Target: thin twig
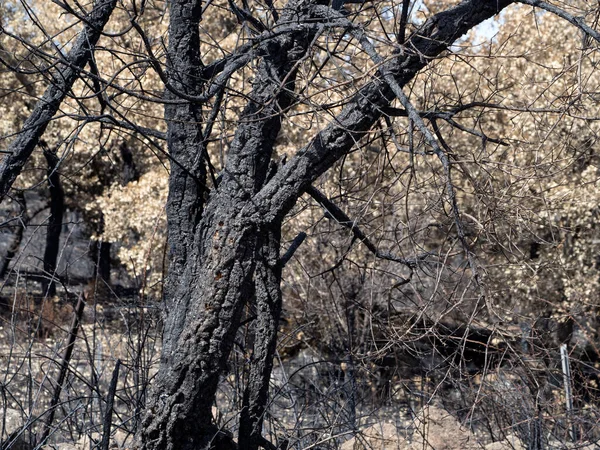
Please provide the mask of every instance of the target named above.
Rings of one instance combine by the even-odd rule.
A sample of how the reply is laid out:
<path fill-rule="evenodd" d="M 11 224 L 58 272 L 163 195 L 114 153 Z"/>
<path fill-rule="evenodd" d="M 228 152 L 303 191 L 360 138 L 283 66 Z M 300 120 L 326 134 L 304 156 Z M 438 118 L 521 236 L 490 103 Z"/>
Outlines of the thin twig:
<path fill-rule="evenodd" d="M 576 426 L 572 418 L 573 409 L 572 384 L 570 369 L 568 350 L 566 344 L 561 344 L 560 349 L 562 370 L 563 372 L 563 377 L 567 415 L 567 421 L 571 422 L 571 426 L 569 432 L 572 441 L 576 442 L 578 438 Z"/>
<path fill-rule="evenodd" d="M 417 263 L 417 259 L 408 259 L 400 257 L 389 252 L 385 252 L 378 249 L 376 245 L 372 242 L 356 224 L 356 222 L 351 220 L 338 206 L 326 197 L 323 193 L 313 186 L 309 186 L 306 192 L 322 206 L 329 214 L 333 218 L 341 225 L 351 230 L 355 238 L 362 242 L 375 256 L 379 258 L 396 262 L 403 264 L 412 269 L 416 267 Z M 427 254 L 419 258 L 420 259 L 429 254 Z"/>
<path fill-rule="evenodd" d="M 304 232 L 300 232 L 294 239 L 285 254 L 280 258 L 280 262 L 282 266 L 285 266 L 293 256 L 298 248 L 303 242 L 308 235 Z"/>
<path fill-rule="evenodd" d="M 585 22 L 582 17 L 577 17 L 556 6 L 543 1 L 535 0 L 516 0 L 517 2 L 533 6 L 547 11 L 569 22 L 599 42 L 600 42 L 600 33 L 599 33 L 588 25 Z"/>

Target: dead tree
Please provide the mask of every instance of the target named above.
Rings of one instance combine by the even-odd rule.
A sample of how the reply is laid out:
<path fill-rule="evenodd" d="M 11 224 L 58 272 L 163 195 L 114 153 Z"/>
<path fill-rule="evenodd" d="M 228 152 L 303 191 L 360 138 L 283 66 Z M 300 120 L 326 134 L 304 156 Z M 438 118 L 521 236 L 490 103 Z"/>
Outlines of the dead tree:
<path fill-rule="evenodd" d="M 312 195 L 339 223 L 347 223 L 355 238 L 378 257 L 414 267 L 414 261 L 383 252 L 339 208 L 312 187 L 316 180 L 352 151 L 380 120 L 392 114 L 407 116 L 423 136 L 429 153 L 437 157 L 445 179 L 445 200 L 471 270 L 476 272 L 460 217 L 452 179 L 451 160 L 443 141 L 424 122 L 424 116 L 411 103 L 403 90 L 432 61 L 444 53 L 456 40 L 515 1 L 509 0 L 465 0 L 430 17 L 411 34 L 407 28 L 408 1 L 403 2 L 396 46 L 383 57 L 341 2 L 290 0 L 278 12 L 267 2 L 272 19 L 270 26 L 252 15 L 245 1 L 241 8 L 232 0 L 228 3 L 237 20 L 250 30 L 252 37 L 227 56 L 206 66 L 201 53 L 200 25 L 204 6 L 200 0 L 169 0 L 169 38 L 165 66 L 154 56 L 152 46 L 132 14 L 131 25 L 141 36 L 152 64 L 165 86 L 165 116 L 170 169 L 167 209 L 170 263 L 165 294 L 165 323 L 161 361 L 139 435 L 141 448 L 149 450 L 187 450 L 209 448 L 275 448 L 262 437 L 262 425 L 268 401 L 268 391 L 282 305 L 281 281 L 283 266 L 292 254 L 280 255 L 283 221 L 304 192 Z M 288 110 L 296 104 L 299 65 L 310 58 L 320 36 L 331 29 L 350 36 L 374 64 L 373 72 L 356 93 L 345 100 L 340 111 L 285 163 L 279 162 L 274 151 Z M 74 46 L 59 81 L 50 87 L 0 167 L 0 199 L 5 195 L 79 72 L 85 65 L 116 1 L 98 0 L 83 34 Z M 221 377 L 227 372 L 227 365 L 246 304 L 257 310 L 253 325 L 252 348 L 248 349 L 248 381 L 245 388 L 236 444 L 231 433 L 216 427 L 211 411 Z M 253 85 L 239 118 L 220 174 L 215 174 L 208 148 L 230 76 L 254 60 L 255 64 Z M 598 34 L 583 22 L 544 2 L 521 0 L 561 16 L 598 40 Z M 128 122 L 124 128 L 141 131 Z"/>
<path fill-rule="evenodd" d="M 183 137 L 175 133 L 176 126 L 170 125 L 169 147 L 174 160 L 195 156 L 194 165 L 181 164 L 193 170 L 182 173 L 177 169 L 171 176 L 169 204 L 169 236 L 172 254 L 167 318 L 161 364 L 141 433 L 142 449 L 193 449 L 233 445 L 231 438 L 213 425 L 211 411 L 220 377 L 224 374 L 244 306 L 249 299 L 256 298 L 259 319 L 252 355 L 249 382 L 245 393 L 238 438 L 241 448 L 253 449 L 271 445 L 263 441 L 261 431 L 281 304 L 281 267 L 279 251 L 282 221 L 298 199 L 319 176 L 350 151 L 371 128 L 394 99 L 402 95 L 401 89 L 435 57 L 471 28 L 496 14 L 511 2 L 466 1 L 433 17 L 408 39 L 403 51 L 386 61 L 375 61 L 380 65 L 376 76 L 348 101 L 340 114 L 289 161 L 270 175 L 274 147 L 283 119 L 283 113 L 293 100 L 297 63 L 306 56 L 317 32 L 324 27 L 337 27 L 361 34 L 343 14 L 325 5 L 293 0 L 284 7 L 273 37 L 268 35 L 258 42 L 261 57 L 252 92 L 240 119 L 217 187 L 211 192 L 205 205 L 200 202 L 197 192 L 207 188 L 201 148 L 197 138 L 186 149 Z M 171 1 L 171 30 L 191 29 L 181 45 L 192 45 L 200 15 L 199 1 Z M 170 79 L 177 78 L 177 69 L 192 83 L 202 67 L 172 40 L 180 36 L 171 34 L 169 60 Z M 195 101 L 188 85 L 179 98 Z M 243 55 L 224 64 L 222 70 L 239 63 Z M 177 109 L 189 119 L 190 104 Z M 185 177 L 195 183 L 182 183 Z M 198 132 L 185 135 L 190 139 Z"/>
<path fill-rule="evenodd" d="M 62 187 L 58 170 L 59 163 L 59 159 L 55 152 L 46 147 L 44 154 L 48 164 L 48 179 L 50 195 L 50 215 L 47 226 L 46 241 L 43 260 L 42 291 L 43 295 L 51 297 L 56 294 L 56 283 L 55 279 L 56 275 L 58 257 L 60 249 L 60 240 L 64 211 L 65 207 L 64 202 L 64 191 Z"/>

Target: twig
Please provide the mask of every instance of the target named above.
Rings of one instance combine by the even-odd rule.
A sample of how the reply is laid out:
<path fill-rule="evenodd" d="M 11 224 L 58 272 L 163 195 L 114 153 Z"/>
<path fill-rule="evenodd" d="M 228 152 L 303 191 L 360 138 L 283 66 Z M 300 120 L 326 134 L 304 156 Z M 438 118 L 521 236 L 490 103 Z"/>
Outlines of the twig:
<path fill-rule="evenodd" d="M 298 248 L 303 242 L 307 236 L 305 232 L 300 232 L 294 239 L 285 254 L 280 258 L 280 262 L 282 266 L 285 266 L 293 256 Z"/>
<path fill-rule="evenodd" d="M 330 216 L 334 219 L 341 225 L 351 230 L 355 238 L 362 242 L 375 256 L 379 258 L 396 262 L 403 264 L 412 269 L 416 267 L 417 263 L 416 259 L 410 259 L 402 258 L 391 253 L 380 251 L 356 224 L 336 205 L 314 186 L 309 186 L 306 191 L 314 199 L 328 212 Z"/>
<path fill-rule="evenodd" d="M 95 47 L 102 33 L 103 28 L 108 21 L 117 3 L 117 0 L 97 0 L 89 15 L 88 22 L 77 38 L 55 75 L 53 76 L 54 82 L 49 85 L 43 95 L 37 102 L 31 113 L 24 123 L 22 129 L 6 151 L 11 153 L 0 163 L 0 202 L 7 195 L 12 185 L 29 159 L 50 122 L 59 110 L 62 103 L 74 85 L 83 69 L 90 62 Z"/>
<path fill-rule="evenodd" d="M 582 17 L 577 17 L 556 6 L 543 1 L 535 0 L 517 0 L 518 2 L 540 8 L 556 15 L 569 22 L 600 43 L 600 33 L 599 33 L 588 25 L 585 22 Z"/>

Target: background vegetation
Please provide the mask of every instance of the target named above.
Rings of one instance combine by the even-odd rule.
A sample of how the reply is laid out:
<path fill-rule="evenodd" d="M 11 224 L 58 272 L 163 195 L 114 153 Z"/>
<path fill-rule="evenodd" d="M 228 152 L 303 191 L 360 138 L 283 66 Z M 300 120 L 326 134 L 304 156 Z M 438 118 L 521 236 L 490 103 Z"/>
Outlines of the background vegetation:
<path fill-rule="evenodd" d="M 600 437 L 598 325 L 600 275 L 598 122 L 600 118 L 597 25 L 600 9 L 590 1 L 553 2 L 552 6 L 592 27 L 587 34 L 546 8 L 514 4 L 461 38 L 402 89 L 422 120 L 418 121 L 400 101 L 386 110 L 376 126 L 303 195 L 282 223 L 282 253 L 306 236 L 282 271 L 283 309 L 263 431 L 273 448 L 483 448 L 496 442 L 509 448 L 593 448 Z M 141 427 L 148 389 L 158 366 L 161 344 L 163 300 L 169 257 L 165 207 L 173 161 L 169 156 L 164 115 L 168 14 L 166 1 L 120 1 L 80 78 L 75 82 L 0 209 L 0 373 L 1 449 L 53 445 L 130 448 Z M 91 4 L 40 0 L 0 1 L 0 133 L 3 151 L 15 139 L 76 39 Z M 286 111 L 273 158 L 280 166 L 341 111 L 349 98 L 376 76 L 378 67 L 355 36 L 345 30 L 324 28 L 314 39 L 306 57 L 298 60 L 295 101 Z M 412 33 L 419 33 L 428 18 L 458 2 L 384 0 L 346 4 L 343 14 L 361 29 L 382 58 L 391 57 Z M 207 64 L 234 55 L 277 20 L 272 13 L 284 4 L 213 1 L 204 5 L 199 44 Z M 209 186 L 218 184 L 259 64 L 254 58 L 227 77 L 225 89 L 206 101 L 203 120 L 213 128 L 207 144 Z M 212 411 L 215 424 L 234 437 L 249 374 L 255 305 L 247 304 Z M 445 443 L 432 440 L 436 433 L 459 433 Z M 440 159 L 432 139 L 449 161 Z"/>

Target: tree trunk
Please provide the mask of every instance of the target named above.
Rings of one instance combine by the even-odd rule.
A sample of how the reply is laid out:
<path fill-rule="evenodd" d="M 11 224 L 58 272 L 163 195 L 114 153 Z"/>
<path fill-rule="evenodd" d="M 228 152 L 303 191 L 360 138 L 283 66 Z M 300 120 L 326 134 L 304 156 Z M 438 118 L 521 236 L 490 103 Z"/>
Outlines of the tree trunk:
<path fill-rule="evenodd" d="M 68 94 L 79 75 L 81 71 L 91 59 L 93 51 L 111 14 L 117 4 L 117 0 L 96 0 L 93 9 L 87 18 L 87 22 L 72 48 L 66 56 L 66 60 L 60 63 L 58 72 L 54 75 L 52 84 L 48 87 L 25 122 L 21 131 L 8 149 L 8 154 L 0 165 L 0 203 L 4 198 L 38 143 L 48 124 L 58 110 L 63 100 Z"/>
<path fill-rule="evenodd" d="M 167 123 L 167 143 L 171 161 L 169 179 L 169 194 L 166 207 L 167 213 L 169 253 L 169 266 L 165 289 L 165 306 L 169 312 L 165 321 L 166 330 L 179 330 L 185 317 L 180 314 L 187 310 L 187 305 L 179 303 L 185 300 L 176 296 L 175 291 L 190 257 L 191 248 L 194 244 L 194 234 L 203 212 L 206 185 L 205 142 L 201 126 L 203 121 L 201 104 L 180 99 L 168 89 L 165 94 L 168 100 L 180 100 L 180 104 L 166 104 L 165 109 L 165 119 Z M 201 0 L 171 0 L 169 4 L 170 14 L 167 66 L 169 82 L 174 89 L 187 95 L 198 95 L 201 91 L 203 83 L 198 75 L 203 68 L 200 52 L 199 26 L 201 19 Z M 172 343 L 177 341 L 177 332 L 164 332 L 163 347 L 168 354 Z"/>
<path fill-rule="evenodd" d="M 300 30 L 272 41 L 266 49 L 267 53 L 259 67 L 254 88 L 229 151 L 227 163 L 218 187 L 211 197 L 198 226 L 188 220 L 186 239 L 176 257 L 184 250 L 185 258 L 173 260 L 181 273 L 176 288 L 170 279 L 169 293 L 175 297 L 168 303 L 170 310 L 165 326 L 161 365 L 141 436 L 144 449 L 194 449 L 221 445 L 230 438 L 220 435 L 212 423 L 211 410 L 220 375 L 224 372 L 238 326 L 243 306 L 254 294 L 255 258 L 262 244 L 256 237 L 263 231 L 244 219 L 244 212 L 253 195 L 262 187 L 267 176 L 273 147 L 281 127 L 281 114 L 291 103 L 295 83 L 296 63 L 305 53 L 315 34 Z M 280 20 L 284 23 L 297 22 L 309 13 L 300 3 L 291 2 Z M 184 222 L 180 220 L 169 221 L 169 232 L 180 230 Z M 183 195 L 173 182 L 169 188 L 176 190 L 169 199 L 169 204 Z M 280 229 L 265 245 L 278 246 Z M 266 336 L 267 347 L 273 347 L 274 336 Z M 271 275 L 279 274 L 275 284 L 279 290 L 280 272 L 275 271 Z M 249 394 L 249 401 L 254 402 L 255 393 Z M 214 438 L 221 439 L 221 444 L 215 444 Z M 265 372 L 257 367 L 254 372 Z"/>
<path fill-rule="evenodd" d="M 140 174 L 138 169 L 133 158 L 133 154 L 129 147 L 128 143 L 124 142 L 119 146 L 119 148 L 122 161 L 121 174 L 121 185 L 124 186 L 133 181 L 138 181 Z"/>
<path fill-rule="evenodd" d="M 233 447 L 233 438 L 213 425 L 211 412 L 220 377 L 226 373 L 228 360 L 245 303 L 255 297 L 258 316 L 249 380 L 245 393 L 239 433 L 239 448 L 255 448 L 261 444 L 261 429 L 266 403 L 281 304 L 279 246 L 282 221 L 299 197 L 314 180 L 350 151 L 378 120 L 394 98 L 392 88 L 379 76 L 349 99 L 341 114 L 269 180 L 267 174 L 274 144 L 281 127 L 282 112 L 291 104 L 294 90 L 296 63 L 306 54 L 318 27 L 290 26 L 289 30 L 265 43 L 249 102 L 241 116 L 220 183 L 210 197 L 197 224 L 192 220 L 169 220 L 170 233 L 186 231 L 187 246 L 183 243 L 173 257 L 179 275 L 170 280 L 168 307 L 169 317 L 165 325 L 165 342 L 161 362 L 140 435 L 142 449 L 184 450 Z M 399 85 L 404 86 L 425 66 L 463 34 L 511 2 L 470 0 L 435 16 L 409 39 L 404 52 L 380 66 L 380 75 L 392 74 Z M 281 24 L 318 24 L 318 20 L 332 21 L 325 6 L 292 1 L 283 10 Z M 176 200 L 185 198 L 184 184 L 172 181 L 169 210 L 179 204 Z"/>
<path fill-rule="evenodd" d="M 276 223 L 259 233 L 258 251 L 255 257 L 256 263 L 254 277 L 256 316 L 254 326 L 254 346 L 250 361 L 250 369 L 246 388 L 244 392 L 237 446 L 242 449 L 255 450 L 262 444 L 262 426 L 266 407 L 268 400 L 269 383 L 277 341 L 277 335 L 282 305 L 281 291 L 280 287 L 282 267 L 279 257 L 281 234 L 281 223 Z"/>
<path fill-rule="evenodd" d="M 43 295 L 51 297 L 56 294 L 56 285 L 55 280 L 58 256 L 60 247 L 60 237 L 62 229 L 62 225 L 64 209 L 64 192 L 62 188 L 58 171 L 58 167 L 60 161 L 56 154 L 48 149 L 45 149 L 44 154 L 48 164 L 48 179 L 50 194 L 50 216 L 48 222 L 46 237 L 46 242 L 43 259 L 43 266 L 42 289 Z"/>
<path fill-rule="evenodd" d="M 94 264 L 94 277 L 97 290 L 102 284 L 110 286 L 111 264 L 111 243 L 109 242 L 100 240 L 96 241 L 94 240 L 91 244 L 90 256 Z M 104 225 L 102 219 L 100 226 L 99 235 L 104 231 Z"/>

